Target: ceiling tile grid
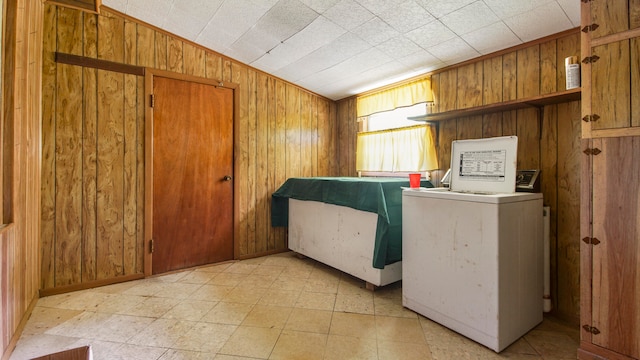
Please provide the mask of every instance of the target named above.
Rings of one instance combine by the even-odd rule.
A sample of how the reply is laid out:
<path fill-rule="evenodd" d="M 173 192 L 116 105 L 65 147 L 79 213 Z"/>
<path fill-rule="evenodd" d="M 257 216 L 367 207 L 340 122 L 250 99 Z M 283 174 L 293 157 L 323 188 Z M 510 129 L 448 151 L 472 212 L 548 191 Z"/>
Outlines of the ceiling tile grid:
<path fill-rule="evenodd" d="M 580 0 L 287 0 L 102 0 L 103 5 L 153 25 L 229 57 L 335 100 L 460 62 L 578 26 L 580 22 Z"/>

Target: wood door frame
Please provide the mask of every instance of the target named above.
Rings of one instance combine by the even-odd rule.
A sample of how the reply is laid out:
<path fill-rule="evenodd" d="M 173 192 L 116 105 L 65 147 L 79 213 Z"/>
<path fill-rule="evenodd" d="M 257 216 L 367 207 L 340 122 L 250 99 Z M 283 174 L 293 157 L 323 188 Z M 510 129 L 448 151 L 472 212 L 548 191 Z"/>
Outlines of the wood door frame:
<path fill-rule="evenodd" d="M 152 275 L 152 263 L 151 242 L 153 234 L 153 160 L 154 153 L 153 144 L 153 107 L 151 107 L 151 96 L 153 92 L 154 77 L 158 77 L 191 82 L 225 88 L 233 90 L 233 150 L 233 188 L 237 188 L 238 180 L 235 176 L 236 161 L 235 152 L 236 138 L 238 131 L 239 97 L 238 84 L 234 83 L 176 73 L 168 71 L 146 68 L 144 77 L 145 115 L 145 181 L 144 192 L 145 196 L 144 205 L 144 273 L 145 277 Z M 233 202 L 233 245 L 234 259 L 238 258 L 238 245 L 235 240 L 239 225 L 238 218 L 238 199 L 234 191 Z"/>

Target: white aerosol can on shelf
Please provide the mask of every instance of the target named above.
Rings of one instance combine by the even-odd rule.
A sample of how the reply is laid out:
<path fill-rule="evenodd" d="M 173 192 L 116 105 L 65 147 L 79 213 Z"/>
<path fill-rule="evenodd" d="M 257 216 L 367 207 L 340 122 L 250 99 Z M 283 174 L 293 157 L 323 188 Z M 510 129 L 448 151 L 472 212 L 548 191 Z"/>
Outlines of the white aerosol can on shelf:
<path fill-rule="evenodd" d="M 579 58 L 576 56 L 570 56 L 565 59 L 566 83 L 566 89 L 568 90 L 580 87 L 580 67 Z"/>

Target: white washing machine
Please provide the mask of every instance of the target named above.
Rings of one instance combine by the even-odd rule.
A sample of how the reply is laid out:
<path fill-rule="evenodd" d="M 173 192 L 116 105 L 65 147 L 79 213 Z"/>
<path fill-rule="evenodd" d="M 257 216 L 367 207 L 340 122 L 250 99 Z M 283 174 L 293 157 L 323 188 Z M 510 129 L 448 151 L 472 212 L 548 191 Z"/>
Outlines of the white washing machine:
<path fill-rule="evenodd" d="M 497 140 L 477 140 L 453 143 L 451 189 L 407 189 L 403 191 L 403 305 L 497 352 L 501 351 L 542 321 L 544 276 L 543 263 L 543 208 L 542 193 L 515 193 L 515 158 L 517 151 L 517 139 L 498 138 Z M 472 180 L 475 184 L 462 184 Z M 486 165 L 488 170 L 480 169 Z"/>

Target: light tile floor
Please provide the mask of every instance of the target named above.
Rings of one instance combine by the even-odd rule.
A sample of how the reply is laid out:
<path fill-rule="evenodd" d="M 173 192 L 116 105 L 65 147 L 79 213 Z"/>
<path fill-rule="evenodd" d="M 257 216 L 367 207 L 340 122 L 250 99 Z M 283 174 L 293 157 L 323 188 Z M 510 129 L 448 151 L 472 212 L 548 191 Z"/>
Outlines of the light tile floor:
<path fill-rule="evenodd" d="M 499 354 L 449 330 L 403 307 L 401 284 L 397 283 L 371 291 L 365 289 L 363 282 L 310 259 L 300 259 L 290 252 L 265 257 L 192 269 L 146 279 L 42 298 L 38 302 L 10 359 L 14 360 L 25 359 L 84 345 L 91 345 L 95 360 L 180 359 L 214 359 L 218 360 L 245 359 L 377 359 L 381 360 L 444 359 L 575 359 L 579 340 L 579 331 L 551 317 Z"/>

